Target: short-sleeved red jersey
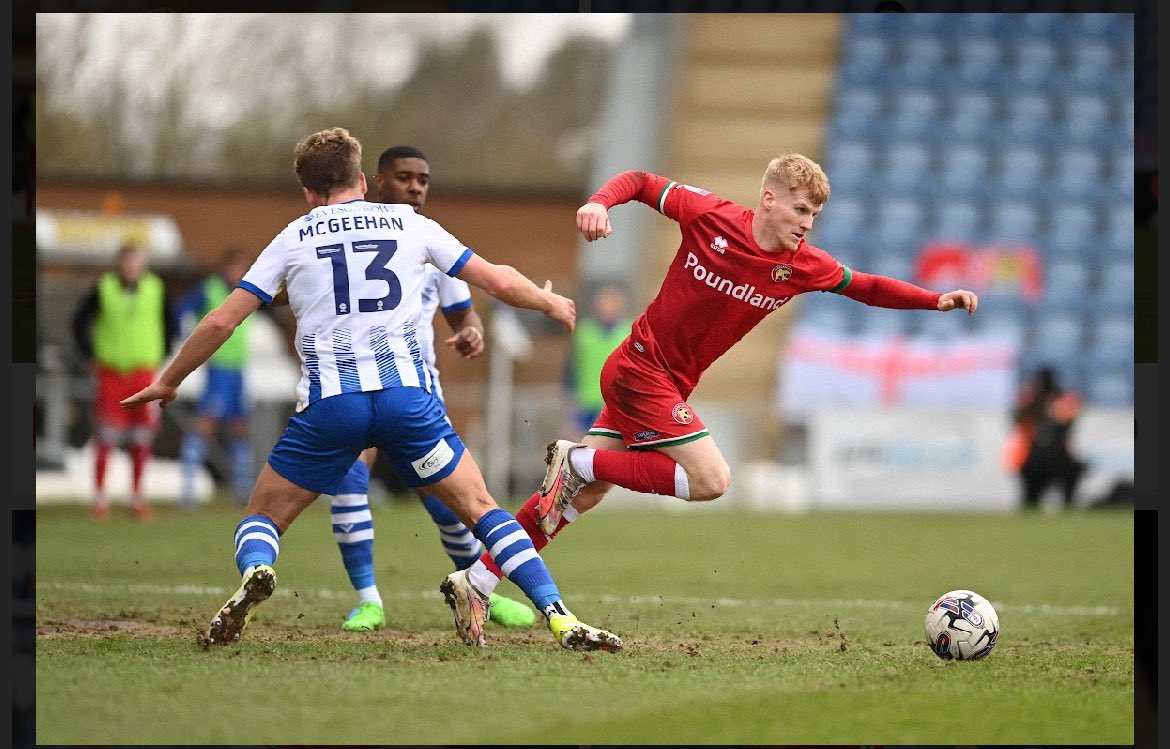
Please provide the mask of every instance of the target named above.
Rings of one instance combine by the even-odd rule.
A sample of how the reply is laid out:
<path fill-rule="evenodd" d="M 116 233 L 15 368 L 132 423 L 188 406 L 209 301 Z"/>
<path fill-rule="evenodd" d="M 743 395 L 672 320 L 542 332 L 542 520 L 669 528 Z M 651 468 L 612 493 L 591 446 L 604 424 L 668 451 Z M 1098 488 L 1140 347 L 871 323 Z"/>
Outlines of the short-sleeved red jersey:
<path fill-rule="evenodd" d="M 683 238 L 657 295 L 634 323 L 629 341 L 641 353 L 656 357 L 660 366 L 674 378 L 685 398 L 694 388 L 705 370 L 769 314 L 801 293 L 812 291 L 837 291 L 849 284 L 850 272 L 826 252 L 802 240 L 795 251 L 766 252 L 755 242 L 751 230 L 754 211 L 703 190 L 647 173 L 640 189 L 634 197 L 679 223 Z M 590 199 L 612 208 L 611 202 L 601 191 Z"/>

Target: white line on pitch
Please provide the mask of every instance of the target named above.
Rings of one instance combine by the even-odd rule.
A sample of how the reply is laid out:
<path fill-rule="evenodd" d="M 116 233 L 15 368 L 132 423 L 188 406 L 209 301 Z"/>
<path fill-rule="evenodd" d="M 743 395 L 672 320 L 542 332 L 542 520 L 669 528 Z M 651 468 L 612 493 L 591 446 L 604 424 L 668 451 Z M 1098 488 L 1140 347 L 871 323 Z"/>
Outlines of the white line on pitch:
<path fill-rule="evenodd" d="M 745 599 L 720 597 L 710 598 L 666 595 L 619 596 L 612 594 L 589 594 L 576 591 L 570 597 L 576 600 L 592 600 L 600 603 L 640 605 L 659 603 L 677 605 L 700 605 L 732 608 L 736 607 L 768 605 L 782 607 L 821 607 L 913 609 L 926 609 L 921 604 L 903 601 L 860 599 Z M 73 582 L 37 581 L 38 592 L 56 590 L 101 594 L 118 592 L 131 594 L 224 596 L 232 592 L 226 587 L 184 584 L 176 585 L 130 584 L 100 584 Z M 997 610 L 1023 614 L 1042 614 L 1080 616 L 1117 616 L 1121 609 L 1111 606 L 1059 606 L 1044 604 L 1014 604 L 992 601 Z M 328 589 L 291 589 L 286 587 L 277 589 L 275 596 L 294 598 L 293 590 L 300 596 L 328 599 L 351 599 L 355 594 L 352 590 L 342 591 Z M 437 599 L 442 596 L 436 591 L 397 592 L 386 597 L 404 600 Z"/>

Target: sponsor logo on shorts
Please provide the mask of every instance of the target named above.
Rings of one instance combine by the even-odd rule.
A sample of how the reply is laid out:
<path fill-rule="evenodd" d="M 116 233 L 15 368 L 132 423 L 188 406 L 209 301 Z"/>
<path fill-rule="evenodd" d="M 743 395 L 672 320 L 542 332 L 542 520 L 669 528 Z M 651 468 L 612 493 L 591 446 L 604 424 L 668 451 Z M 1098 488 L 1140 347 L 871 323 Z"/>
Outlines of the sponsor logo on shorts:
<path fill-rule="evenodd" d="M 410 463 L 420 478 L 427 478 L 434 475 L 446 466 L 454 456 L 453 450 L 443 438 L 423 457 Z"/>
<path fill-rule="evenodd" d="M 693 413 L 689 405 L 684 402 L 676 404 L 672 411 L 672 416 L 676 422 L 684 425 L 689 424 L 693 421 L 694 417 Z"/>
<path fill-rule="evenodd" d="M 773 282 L 782 282 L 787 281 L 791 278 L 793 271 L 792 266 L 787 264 L 776 265 L 772 270 L 771 275 Z"/>
<path fill-rule="evenodd" d="M 634 437 L 635 441 L 642 441 L 651 439 L 655 438 L 659 436 L 659 432 L 652 430 L 648 430 L 636 433 Z"/>
<path fill-rule="evenodd" d="M 637 342 L 634 342 L 633 347 L 640 353 L 644 353 L 644 348 L 641 343 Z"/>

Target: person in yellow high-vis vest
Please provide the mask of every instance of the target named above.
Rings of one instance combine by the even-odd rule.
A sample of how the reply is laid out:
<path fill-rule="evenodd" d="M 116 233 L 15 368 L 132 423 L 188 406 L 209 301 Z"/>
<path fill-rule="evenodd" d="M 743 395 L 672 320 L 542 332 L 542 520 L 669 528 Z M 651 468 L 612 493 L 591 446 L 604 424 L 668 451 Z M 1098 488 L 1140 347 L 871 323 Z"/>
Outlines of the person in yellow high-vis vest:
<path fill-rule="evenodd" d="M 174 330 L 167 313 L 167 297 L 164 281 L 149 269 L 145 252 L 134 244 L 124 244 L 117 253 L 116 269 L 103 273 L 92 291 L 82 300 L 73 317 L 74 340 L 96 381 L 94 420 L 95 432 L 95 464 L 92 512 L 95 519 L 106 519 L 110 513 L 105 481 L 110 449 L 127 441 L 132 463 L 131 512 L 140 519 L 150 518 L 151 510 L 142 490 L 143 473 L 151 455 L 159 418 L 157 406 L 128 412 L 120 406 L 120 401 L 152 382 L 155 372 L 165 359 Z"/>
<path fill-rule="evenodd" d="M 591 428 L 604 405 L 601 389 L 601 370 L 607 358 L 630 333 L 632 320 L 627 314 L 627 299 L 625 291 L 618 285 L 608 284 L 598 289 L 592 299 L 592 316 L 580 318 L 572 338 L 570 356 L 565 372 L 565 385 L 575 405 L 575 424 L 582 435 Z"/>
<path fill-rule="evenodd" d="M 250 427 L 251 406 L 246 393 L 244 373 L 246 363 L 250 318 L 246 318 L 209 360 L 206 367 L 206 385 L 196 408 L 196 417 L 192 427 L 183 437 L 180 448 L 182 471 L 180 503 L 186 510 L 195 507 L 195 476 L 205 461 L 210 443 L 220 425 L 225 427 L 231 467 L 231 489 L 240 505 L 246 502 L 256 477 L 251 454 Z M 219 271 L 208 275 L 176 303 L 172 314 L 177 326 L 188 315 L 197 316 L 196 322 L 223 303 L 250 267 L 250 259 L 238 248 L 229 248 L 221 259 Z"/>

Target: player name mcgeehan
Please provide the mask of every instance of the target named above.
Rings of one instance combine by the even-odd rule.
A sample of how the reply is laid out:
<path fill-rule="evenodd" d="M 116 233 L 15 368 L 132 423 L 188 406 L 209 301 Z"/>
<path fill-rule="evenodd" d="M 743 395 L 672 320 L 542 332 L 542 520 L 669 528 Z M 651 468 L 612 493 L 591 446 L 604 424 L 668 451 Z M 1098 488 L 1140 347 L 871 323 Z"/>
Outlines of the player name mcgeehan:
<path fill-rule="evenodd" d="M 684 264 L 684 269 L 693 268 L 692 273 L 695 279 L 700 281 L 720 292 L 758 308 L 774 310 L 778 309 L 791 299 L 791 296 L 775 298 L 758 293 L 755 286 L 747 283 L 736 285 L 734 281 L 717 275 L 710 271 L 699 263 L 699 258 L 690 251 Z"/>
<path fill-rule="evenodd" d="M 317 217 L 317 220 L 299 229 L 299 239 L 350 230 L 369 230 L 374 229 L 403 230 L 403 220 L 398 217 L 368 215 L 361 213 L 326 219 L 321 216 L 317 210 L 305 217 L 308 222 Z M 367 209 L 380 207 L 367 205 L 362 206 Z"/>

